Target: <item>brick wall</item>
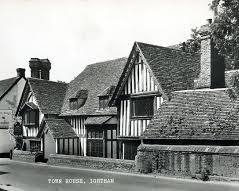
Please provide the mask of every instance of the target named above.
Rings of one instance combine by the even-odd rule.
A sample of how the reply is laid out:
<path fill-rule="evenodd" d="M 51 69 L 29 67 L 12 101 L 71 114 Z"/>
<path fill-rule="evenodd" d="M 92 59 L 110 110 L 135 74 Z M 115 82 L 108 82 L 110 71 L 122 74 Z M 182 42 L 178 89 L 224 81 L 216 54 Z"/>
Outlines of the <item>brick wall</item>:
<path fill-rule="evenodd" d="M 209 175 L 214 176 L 221 176 L 235 178 L 239 178 L 239 146 L 191 146 L 155 145 L 151 145 L 141 144 L 138 148 L 136 159 L 136 171 L 146 173 L 150 173 L 150 172 L 169 175 L 184 176 L 189 176 L 194 177 L 199 175 L 206 171 Z"/>
<path fill-rule="evenodd" d="M 13 152 L 12 159 L 14 160 L 28 162 L 33 162 L 34 164 L 36 157 L 36 152 L 25 151 L 19 150 L 14 150 Z"/>
<path fill-rule="evenodd" d="M 130 160 L 112 159 L 108 158 L 92 157 L 87 157 L 71 155 L 70 155 L 50 154 L 49 158 L 47 163 L 50 165 L 61 166 L 61 165 L 65 166 L 78 167 L 96 169 L 109 170 L 123 172 L 133 172 L 135 168 L 135 161 Z"/>

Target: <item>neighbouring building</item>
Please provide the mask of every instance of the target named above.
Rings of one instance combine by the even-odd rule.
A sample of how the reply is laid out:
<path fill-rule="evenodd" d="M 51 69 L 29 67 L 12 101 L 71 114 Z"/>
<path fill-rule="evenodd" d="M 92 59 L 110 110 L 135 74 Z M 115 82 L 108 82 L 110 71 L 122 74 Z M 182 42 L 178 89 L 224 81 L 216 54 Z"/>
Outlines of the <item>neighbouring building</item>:
<path fill-rule="evenodd" d="M 126 62 L 127 58 L 120 58 L 118 59 L 112 60 L 89 65 L 73 80 L 69 83 L 64 100 L 60 116 L 62 117 L 70 123 L 73 129 L 79 138 L 80 149 L 78 153 L 69 151 L 68 148 L 69 143 L 66 139 L 62 138 L 57 139 L 57 153 L 62 154 L 75 154 L 83 156 L 105 157 L 110 158 L 118 158 L 117 126 L 118 122 L 117 113 L 117 107 L 108 107 L 108 103 L 114 91 L 116 85 L 122 72 Z"/>
<path fill-rule="evenodd" d="M 48 158 L 48 155 L 52 153 L 56 153 L 55 139 L 62 137 L 74 139 L 76 135 L 67 122 L 63 119 L 58 117 L 60 113 L 64 98 L 67 88 L 68 83 L 56 82 L 49 80 L 50 74 L 51 64 L 48 59 L 43 59 L 33 58 L 29 61 L 29 65 L 31 70 L 31 78 L 27 78 L 27 82 L 24 87 L 20 102 L 17 109 L 16 116 L 21 117 L 22 121 L 24 143 L 23 150 L 32 151 L 44 151 L 44 157 Z M 37 135 L 41 133 L 44 132 L 42 139 Z"/>
<path fill-rule="evenodd" d="M 21 68 L 17 68 L 17 76 L 12 78 L 6 79 L 0 81 L 0 153 L 9 153 L 16 145 L 15 138 L 14 140 L 13 134 L 15 119 L 15 113 L 20 100 L 20 98 L 26 82 L 25 75 L 25 69 Z"/>
<path fill-rule="evenodd" d="M 200 61 L 200 56 L 197 54 L 186 53 L 180 50 L 137 42 L 134 43 L 134 44 L 126 65 L 121 76 L 111 100 L 110 104 L 118 108 L 119 123 L 118 128 L 119 154 L 121 159 L 129 159 L 134 160 L 137 153 L 137 149 L 141 142 L 140 137 L 147 127 L 153 117 L 164 102 L 168 102 L 171 98 L 171 92 L 173 91 L 185 89 L 192 89 L 194 85 L 193 79 L 196 78 L 199 73 L 198 69 Z"/>

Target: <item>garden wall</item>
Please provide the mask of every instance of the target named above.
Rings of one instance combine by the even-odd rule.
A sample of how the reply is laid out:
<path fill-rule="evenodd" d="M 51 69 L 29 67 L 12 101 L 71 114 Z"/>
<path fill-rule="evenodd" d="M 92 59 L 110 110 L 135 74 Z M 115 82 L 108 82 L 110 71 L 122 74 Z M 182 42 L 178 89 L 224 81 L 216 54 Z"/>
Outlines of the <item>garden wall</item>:
<path fill-rule="evenodd" d="M 15 150 L 13 151 L 12 160 L 14 160 L 27 162 L 31 162 L 34 163 L 36 160 L 36 152 L 25 151 L 19 150 Z"/>
<path fill-rule="evenodd" d="M 196 177 L 197 175 L 201 175 L 206 172 L 210 176 L 219 176 L 235 178 L 239 178 L 239 146 L 197 146 L 193 145 L 189 146 L 163 145 L 153 145 L 141 144 L 138 148 L 136 159 L 136 171 L 144 173 L 156 173 L 168 175 L 183 176 L 187 176 Z"/>
<path fill-rule="evenodd" d="M 49 165 L 62 166 L 80 167 L 85 168 L 98 169 L 115 171 L 124 172 L 133 172 L 135 169 L 135 161 L 129 160 L 114 159 L 108 158 L 92 157 L 69 155 L 51 154 L 49 157 L 48 162 L 47 162 Z"/>

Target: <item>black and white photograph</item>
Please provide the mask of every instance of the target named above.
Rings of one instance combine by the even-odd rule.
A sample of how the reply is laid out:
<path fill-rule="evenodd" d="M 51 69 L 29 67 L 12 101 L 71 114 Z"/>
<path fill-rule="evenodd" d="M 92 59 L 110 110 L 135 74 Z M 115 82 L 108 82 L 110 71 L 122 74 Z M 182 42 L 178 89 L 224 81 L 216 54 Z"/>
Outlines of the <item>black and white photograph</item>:
<path fill-rule="evenodd" d="M 144 191 L 239 191 L 239 0 L 0 0 L 0 178 L 0 191 L 125 191 L 129 190 Z"/>

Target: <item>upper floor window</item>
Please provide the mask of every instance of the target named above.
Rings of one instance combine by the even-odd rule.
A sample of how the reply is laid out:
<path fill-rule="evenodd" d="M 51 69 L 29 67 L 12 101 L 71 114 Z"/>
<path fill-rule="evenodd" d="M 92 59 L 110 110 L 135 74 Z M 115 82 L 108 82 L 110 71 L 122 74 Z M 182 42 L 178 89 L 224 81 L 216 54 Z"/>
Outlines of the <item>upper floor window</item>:
<path fill-rule="evenodd" d="M 88 95 L 88 91 L 86 90 L 80 90 L 78 91 L 77 91 L 75 95 L 69 99 L 69 106 L 71 110 L 73 110 L 78 109 L 84 105 L 87 99 Z"/>
<path fill-rule="evenodd" d="M 38 111 L 36 110 L 28 110 L 24 112 L 22 118 L 23 116 L 23 125 L 26 126 L 32 126 L 36 127 L 38 124 Z"/>
<path fill-rule="evenodd" d="M 104 109 L 108 107 L 110 97 L 111 97 L 115 89 L 115 86 L 110 86 L 105 89 L 98 95 L 99 99 L 99 109 Z"/>
<path fill-rule="evenodd" d="M 71 110 L 78 109 L 78 99 L 76 98 L 70 98 L 70 100 L 69 105 Z"/>
<path fill-rule="evenodd" d="M 144 97 L 136 98 L 132 98 L 132 103 L 131 107 L 132 111 L 131 116 L 134 117 L 152 117 L 154 113 L 154 97 L 152 96 L 150 97 Z"/>
<path fill-rule="evenodd" d="M 103 97 L 99 97 L 99 109 L 106 109 L 104 108 L 108 107 L 108 105 L 109 97 L 107 96 Z"/>

